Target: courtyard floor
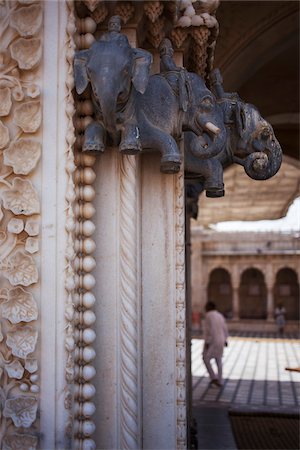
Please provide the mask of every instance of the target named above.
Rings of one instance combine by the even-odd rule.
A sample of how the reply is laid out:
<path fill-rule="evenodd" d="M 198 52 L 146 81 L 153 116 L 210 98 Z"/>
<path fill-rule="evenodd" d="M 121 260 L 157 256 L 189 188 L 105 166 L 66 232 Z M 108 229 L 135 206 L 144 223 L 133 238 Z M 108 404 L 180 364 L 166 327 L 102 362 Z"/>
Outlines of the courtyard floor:
<path fill-rule="evenodd" d="M 265 335 L 257 333 L 252 337 L 247 333 L 239 333 L 239 336 L 231 336 L 228 341 L 229 345 L 225 349 L 223 359 L 223 369 L 224 385 L 220 388 L 209 385 L 209 380 L 202 358 L 203 339 L 192 339 L 192 346 L 193 413 L 193 417 L 197 420 L 198 448 L 206 450 L 210 449 L 221 450 L 236 448 L 232 434 L 228 414 L 229 410 L 274 412 L 287 413 L 299 413 L 300 395 L 300 372 L 292 371 L 286 368 L 300 368 L 300 342 L 291 335 L 280 339 L 273 335 Z"/>

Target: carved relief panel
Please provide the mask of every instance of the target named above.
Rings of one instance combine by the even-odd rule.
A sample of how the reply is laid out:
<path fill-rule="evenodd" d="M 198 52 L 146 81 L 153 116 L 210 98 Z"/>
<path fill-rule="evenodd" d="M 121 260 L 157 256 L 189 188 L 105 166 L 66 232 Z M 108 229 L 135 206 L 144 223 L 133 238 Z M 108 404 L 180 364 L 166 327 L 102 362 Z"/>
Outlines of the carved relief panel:
<path fill-rule="evenodd" d="M 39 292 L 38 281 L 40 216 L 39 179 L 37 168 L 41 155 L 41 142 L 40 129 L 42 120 L 41 95 L 41 73 L 43 4 L 38 2 L 1 2 L 0 7 L 0 306 L 1 316 L 0 351 L 0 376 L 1 426 L 0 431 L 1 449 L 20 448 L 36 448 L 38 443 L 38 424 L 37 417 L 39 393 L 38 341 L 39 331 L 37 322 L 38 318 Z"/>

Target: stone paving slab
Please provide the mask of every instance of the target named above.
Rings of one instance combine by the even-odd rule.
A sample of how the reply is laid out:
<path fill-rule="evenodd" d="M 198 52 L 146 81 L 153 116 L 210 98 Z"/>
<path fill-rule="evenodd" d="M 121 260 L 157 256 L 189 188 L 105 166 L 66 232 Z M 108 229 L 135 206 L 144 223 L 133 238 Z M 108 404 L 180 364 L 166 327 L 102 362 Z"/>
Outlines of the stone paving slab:
<path fill-rule="evenodd" d="M 296 339 L 280 339 L 270 336 L 268 337 L 246 337 L 236 336 L 228 338 L 229 346 L 225 348 L 223 359 L 223 371 L 224 383 L 222 388 L 209 385 L 209 379 L 202 358 L 203 339 L 192 339 L 192 345 L 193 405 L 215 405 L 231 407 L 243 406 L 248 408 L 278 410 L 299 411 L 300 399 L 300 372 L 286 371 L 286 367 L 300 367 L 300 341 Z"/>

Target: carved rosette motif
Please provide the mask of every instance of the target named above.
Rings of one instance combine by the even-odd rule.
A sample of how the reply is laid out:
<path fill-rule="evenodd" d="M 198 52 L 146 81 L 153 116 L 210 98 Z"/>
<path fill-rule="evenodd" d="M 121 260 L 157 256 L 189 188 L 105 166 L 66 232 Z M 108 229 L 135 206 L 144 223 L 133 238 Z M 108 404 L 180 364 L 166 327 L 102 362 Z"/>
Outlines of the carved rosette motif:
<path fill-rule="evenodd" d="M 0 398 L 2 415 L 0 429 L 0 447 L 4 449 L 37 449 L 39 424 L 37 419 L 39 394 L 38 360 L 36 354 L 38 342 L 38 322 L 39 304 L 37 284 L 38 280 L 39 223 L 40 203 L 38 188 L 38 178 L 35 172 L 41 155 L 41 139 L 40 132 L 42 113 L 40 94 L 41 74 L 40 64 L 42 53 L 42 40 L 40 32 L 43 18 L 43 2 L 25 2 L 1 2 L 0 7 L 0 287 Z"/>
<path fill-rule="evenodd" d="M 72 311 L 73 317 L 70 316 L 70 328 L 74 324 L 72 328 L 72 342 L 74 346 L 74 393 L 69 396 L 72 401 L 70 405 L 70 420 L 73 413 L 74 421 L 72 428 L 70 422 L 70 431 L 72 431 L 73 445 L 75 449 L 95 449 L 96 445 L 92 437 L 95 431 L 96 427 L 92 417 L 96 409 L 93 400 L 95 393 L 95 386 L 91 383 L 97 372 L 93 364 L 96 354 L 93 344 L 96 339 L 96 334 L 93 328 L 96 318 L 93 307 L 96 300 L 92 291 L 96 282 L 92 272 L 97 264 L 93 255 L 96 248 L 95 242 L 92 238 L 95 231 L 95 226 L 92 220 L 95 213 L 93 202 L 96 194 L 93 184 L 97 176 L 92 168 L 96 160 L 95 156 L 82 153 L 82 134 L 92 118 L 93 110 L 92 101 L 88 98 L 79 98 L 75 104 L 72 98 L 72 108 L 66 108 L 72 112 L 72 119 L 75 112 L 74 120 L 75 128 L 75 146 L 71 145 L 69 149 L 74 148 L 72 168 L 75 160 L 75 171 L 74 175 L 75 191 L 75 205 L 74 209 L 76 225 L 74 230 L 75 234 L 74 250 L 76 256 L 74 260 L 75 282 Z M 93 33 L 96 29 L 96 22 L 90 17 L 80 19 L 76 17 L 73 4 L 68 28 L 78 49 L 89 48 L 94 41 Z M 93 5 L 89 1 L 89 6 L 93 9 Z M 69 71 L 73 73 L 73 64 Z M 67 304 L 67 309 L 72 308 Z"/>

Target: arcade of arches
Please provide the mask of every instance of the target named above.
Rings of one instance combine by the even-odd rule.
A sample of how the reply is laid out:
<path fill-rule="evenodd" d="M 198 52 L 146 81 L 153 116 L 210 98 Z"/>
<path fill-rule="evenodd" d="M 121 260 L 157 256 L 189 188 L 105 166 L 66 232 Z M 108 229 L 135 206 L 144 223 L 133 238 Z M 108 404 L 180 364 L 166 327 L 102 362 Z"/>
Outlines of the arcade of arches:
<path fill-rule="evenodd" d="M 219 309 L 226 317 L 234 322 L 246 320 L 251 321 L 265 321 L 271 325 L 274 320 L 274 310 L 277 305 L 282 304 L 286 310 L 286 320 L 296 322 L 299 318 L 300 245 L 297 234 L 267 233 L 221 233 L 194 229 L 192 233 L 192 306 L 193 312 L 203 312 L 205 303 L 208 299 L 214 301 Z"/>

